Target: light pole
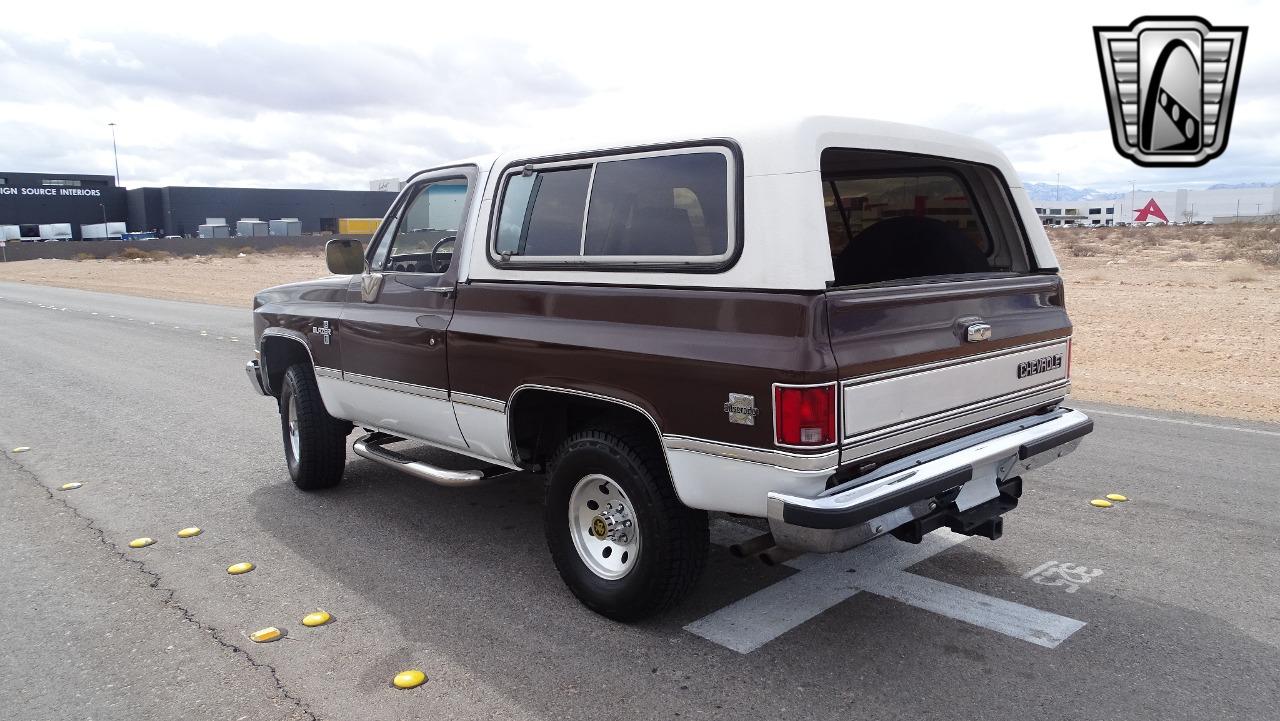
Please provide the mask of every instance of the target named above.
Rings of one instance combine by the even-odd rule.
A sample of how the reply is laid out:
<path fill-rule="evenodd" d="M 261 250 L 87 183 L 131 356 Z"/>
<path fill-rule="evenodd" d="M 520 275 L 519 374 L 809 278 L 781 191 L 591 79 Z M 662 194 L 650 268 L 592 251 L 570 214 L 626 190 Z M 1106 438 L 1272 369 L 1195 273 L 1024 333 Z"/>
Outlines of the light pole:
<path fill-rule="evenodd" d="M 118 162 L 118 158 L 115 128 L 117 123 L 111 122 L 107 124 L 111 129 L 113 149 L 113 157 L 115 168 L 115 179 L 118 187 L 120 183 L 120 178 Z"/>
<path fill-rule="evenodd" d="M 1131 196 L 1130 211 L 1131 213 L 1137 209 L 1135 207 L 1136 203 L 1136 181 L 1131 180 Z M 1128 220 L 1132 221 L 1133 217 Z"/>

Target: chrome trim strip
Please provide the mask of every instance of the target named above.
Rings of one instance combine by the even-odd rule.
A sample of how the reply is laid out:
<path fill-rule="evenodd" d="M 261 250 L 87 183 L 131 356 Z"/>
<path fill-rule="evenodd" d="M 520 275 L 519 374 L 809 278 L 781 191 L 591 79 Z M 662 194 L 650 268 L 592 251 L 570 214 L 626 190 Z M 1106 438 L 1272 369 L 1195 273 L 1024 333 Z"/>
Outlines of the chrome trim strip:
<path fill-rule="evenodd" d="M 873 374 L 858 376 L 840 381 L 842 389 L 870 382 L 960 365 L 983 360 L 1065 343 L 1069 341 L 1071 336 L 1064 337 L 972 355 L 967 355 L 959 358 L 896 369 Z"/>
<path fill-rule="evenodd" d="M 439 400 L 448 400 L 449 395 L 446 390 L 432 387 L 419 385 L 348 372 L 342 374 L 342 379 L 347 382 Z"/>
<path fill-rule="evenodd" d="M 663 435 L 662 441 L 666 450 L 681 450 L 701 453 L 736 460 L 762 464 L 797 471 L 832 471 L 837 467 L 839 453 L 838 449 L 819 454 L 810 455 L 798 454 L 739 445 L 680 435 Z"/>
<path fill-rule="evenodd" d="M 316 376 L 321 377 L 337 379 L 341 380 L 343 377 L 342 370 L 333 368 L 317 366 L 313 366 Z"/>
<path fill-rule="evenodd" d="M 983 409 L 972 409 L 967 413 L 932 422 L 945 424 L 936 428 L 921 426 L 897 429 L 892 433 L 878 433 L 878 437 L 865 439 L 843 445 L 841 463 L 845 464 L 862 458 L 933 438 L 1021 412 L 1034 407 L 1062 401 L 1069 390 L 1069 381 L 1062 381 L 1052 387 L 1031 389 L 1036 393 L 1023 397 L 998 399 L 1000 404 L 992 407 L 996 412 L 972 418 L 973 413 Z"/>
<path fill-rule="evenodd" d="M 461 404 L 504 413 L 506 408 L 506 403 L 501 400 L 488 397 L 454 391 L 449 395 L 453 401 Z"/>

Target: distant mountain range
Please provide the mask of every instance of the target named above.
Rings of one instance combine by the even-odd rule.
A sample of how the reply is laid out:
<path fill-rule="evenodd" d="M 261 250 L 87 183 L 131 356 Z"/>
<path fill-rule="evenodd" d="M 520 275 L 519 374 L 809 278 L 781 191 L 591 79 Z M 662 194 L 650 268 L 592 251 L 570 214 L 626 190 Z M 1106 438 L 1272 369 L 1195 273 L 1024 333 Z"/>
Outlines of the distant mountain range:
<path fill-rule="evenodd" d="M 1023 183 L 1024 187 L 1032 200 L 1047 201 L 1059 200 L 1064 201 L 1087 200 L 1109 200 L 1118 199 L 1128 195 L 1123 192 L 1106 192 L 1091 188 L 1078 189 L 1070 186 L 1059 186 L 1047 183 Z"/>
<path fill-rule="evenodd" d="M 1129 197 L 1129 191 L 1106 192 L 1091 188 L 1080 189 L 1069 186 L 1059 186 L 1049 183 L 1032 183 L 1024 183 L 1024 187 L 1032 200 L 1042 201 L 1113 200 Z M 1207 190 L 1262 188 L 1275 186 L 1280 184 L 1264 182 L 1250 182 L 1229 184 L 1221 183 L 1208 186 Z M 1138 189 L 1137 194 L 1149 194 L 1157 191 Z"/>

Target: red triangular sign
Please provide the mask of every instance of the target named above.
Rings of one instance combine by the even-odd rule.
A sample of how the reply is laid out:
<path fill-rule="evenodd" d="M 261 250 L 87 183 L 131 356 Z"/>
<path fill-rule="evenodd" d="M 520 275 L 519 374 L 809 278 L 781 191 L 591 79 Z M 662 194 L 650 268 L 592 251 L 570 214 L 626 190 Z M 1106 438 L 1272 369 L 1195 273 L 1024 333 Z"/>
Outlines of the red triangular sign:
<path fill-rule="evenodd" d="M 1144 222 L 1148 221 L 1149 216 L 1153 216 L 1168 224 L 1169 221 L 1155 200 L 1152 197 L 1143 208 L 1133 211 L 1137 214 L 1133 222 Z"/>

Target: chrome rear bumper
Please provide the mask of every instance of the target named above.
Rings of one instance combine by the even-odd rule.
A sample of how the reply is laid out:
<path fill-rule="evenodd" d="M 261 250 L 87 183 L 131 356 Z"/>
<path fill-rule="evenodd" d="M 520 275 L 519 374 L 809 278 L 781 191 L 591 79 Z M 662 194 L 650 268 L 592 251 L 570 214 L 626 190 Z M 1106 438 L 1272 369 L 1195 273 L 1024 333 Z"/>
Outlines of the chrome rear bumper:
<path fill-rule="evenodd" d="M 768 495 L 767 512 L 770 529 L 778 546 L 808 552 L 834 552 L 850 548 L 939 510 L 938 496 L 959 488 L 959 493 L 945 501 L 961 513 L 1000 497 L 1001 486 L 1011 479 L 1074 450 L 1081 438 L 1091 432 L 1094 424 L 1084 413 L 1069 409 L 1059 409 L 1048 413 L 1014 421 L 911 455 L 810 498 L 771 491 Z"/>
<path fill-rule="evenodd" d="M 267 390 L 261 374 L 261 366 L 257 359 L 248 361 L 245 365 L 245 371 L 254 390 L 258 393 L 265 396 L 270 395 Z"/>

